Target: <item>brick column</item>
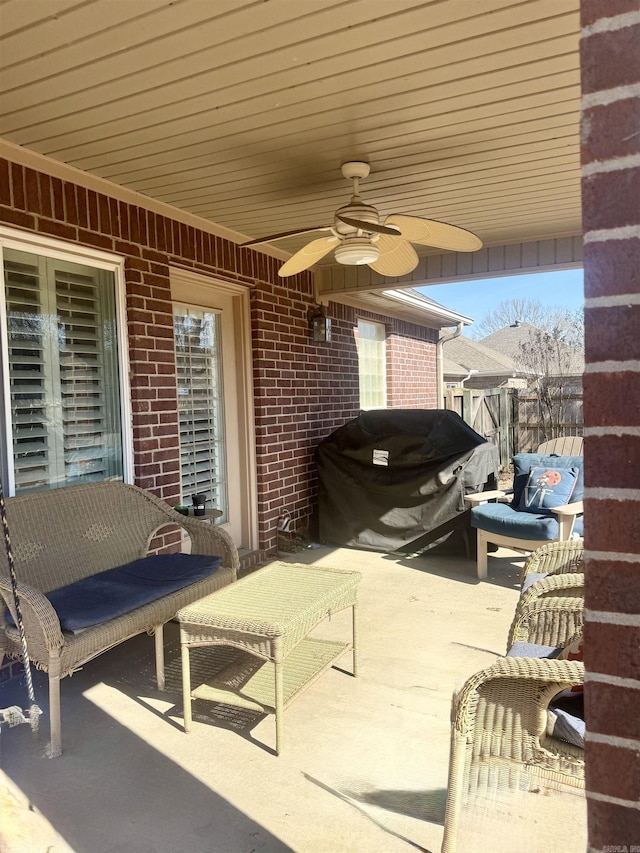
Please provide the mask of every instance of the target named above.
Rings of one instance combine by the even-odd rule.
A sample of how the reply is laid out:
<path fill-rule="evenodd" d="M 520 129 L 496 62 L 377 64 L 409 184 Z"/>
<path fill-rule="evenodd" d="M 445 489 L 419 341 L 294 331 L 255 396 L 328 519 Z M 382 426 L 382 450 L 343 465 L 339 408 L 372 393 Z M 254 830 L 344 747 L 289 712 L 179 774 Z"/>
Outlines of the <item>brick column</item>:
<path fill-rule="evenodd" d="M 640 849 L 640 4 L 639 0 L 582 0 L 582 134 L 586 368 L 584 387 L 585 423 L 585 541 L 586 549 L 585 692 L 587 719 L 586 776 L 590 852 Z"/>

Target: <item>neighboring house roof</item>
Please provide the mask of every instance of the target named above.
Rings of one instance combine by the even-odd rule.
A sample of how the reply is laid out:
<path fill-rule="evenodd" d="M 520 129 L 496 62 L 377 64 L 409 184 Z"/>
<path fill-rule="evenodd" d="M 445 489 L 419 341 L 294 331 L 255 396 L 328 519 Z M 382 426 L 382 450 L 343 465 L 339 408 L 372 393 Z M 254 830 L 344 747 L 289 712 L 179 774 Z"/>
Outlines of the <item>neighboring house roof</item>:
<path fill-rule="evenodd" d="M 449 364 L 464 368 L 466 374 L 472 372 L 500 376 L 512 376 L 524 372 L 518 369 L 513 359 L 498 352 L 482 344 L 462 336 L 444 342 L 444 373 L 457 374 L 457 370 L 449 370 Z"/>
<path fill-rule="evenodd" d="M 470 371 L 466 368 L 458 364 L 445 356 L 443 359 L 443 372 L 445 376 L 456 377 L 467 377 Z"/>
<path fill-rule="evenodd" d="M 503 356 L 512 358 L 516 364 L 520 360 L 521 352 L 521 346 L 531 344 L 532 336 L 543 331 L 531 324 L 520 320 L 487 336 L 480 341 L 483 345 L 496 351 Z M 579 375 L 583 373 L 585 367 L 583 354 L 563 342 L 558 342 L 558 346 L 563 354 L 563 364 L 556 370 L 550 370 L 548 375 Z"/>

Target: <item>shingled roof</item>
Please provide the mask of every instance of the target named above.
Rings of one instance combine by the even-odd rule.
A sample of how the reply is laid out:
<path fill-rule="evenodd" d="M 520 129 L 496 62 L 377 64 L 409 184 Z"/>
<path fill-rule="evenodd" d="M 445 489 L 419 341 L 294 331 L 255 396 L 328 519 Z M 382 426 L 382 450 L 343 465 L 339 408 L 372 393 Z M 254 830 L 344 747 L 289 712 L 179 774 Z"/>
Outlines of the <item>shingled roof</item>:
<path fill-rule="evenodd" d="M 521 356 L 521 346 L 530 344 L 533 336 L 541 332 L 539 328 L 529 323 L 521 321 L 515 321 L 514 323 L 499 330 L 483 338 L 480 343 L 505 357 L 510 358 L 517 364 Z M 585 366 L 583 354 L 563 342 L 558 342 L 558 346 L 563 354 L 563 366 L 558 365 L 557 370 L 549 370 L 550 375 L 582 375 Z"/>
<path fill-rule="evenodd" d="M 444 357 L 444 372 L 451 374 L 458 374 L 463 368 L 467 373 L 471 371 L 499 376 L 512 376 L 523 372 L 517 368 L 513 359 L 498 352 L 476 341 L 461 336 L 445 342 L 443 351 Z"/>

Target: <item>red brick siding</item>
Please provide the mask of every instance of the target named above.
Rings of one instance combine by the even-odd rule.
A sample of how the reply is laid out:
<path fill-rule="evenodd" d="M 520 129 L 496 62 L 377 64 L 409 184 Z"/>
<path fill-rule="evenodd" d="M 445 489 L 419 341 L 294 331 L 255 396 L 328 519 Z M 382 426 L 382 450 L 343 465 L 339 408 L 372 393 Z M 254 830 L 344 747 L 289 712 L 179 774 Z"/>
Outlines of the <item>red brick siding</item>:
<path fill-rule="evenodd" d="M 436 349 L 437 332 L 399 321 L 394 324 L 393 330 L 387 334 L 387 403 L 390 408 L 437 408 Z"/>
<path fill-rule="evenodd" d="M 640 136 L 637 132 L 637 116 L 633 99 L 625 99 L 611 103 L 595 106 L 585 111 L 582 149 L 583 153 L 583 162 L 587 163 L 607 158 L 611 155 L 613 147 L 616 156 L 627 156 L 640 152 Z"/>
<path fill-rule="evenodd" d="M 640 75 L 640 53 L 637 48 L 640 41 L 640 23 L 628 21 L 625 27 L 612 22 L 597 32 L 593 32 L 581 42 L 581 65 L 582 93 L 600 92 L 636 83 Z M 600 16 L 591 22 L 591 28 L 598 21 L 613 18 L 609 0 L 602 0 Z"/>
<path fill-rule="evenodd" d="M 266 285 L 252 293 L 252 333 L 254 348 L 254 380 L 258 489 L 261 496 L 260 541 L 264 548 L 275 547 L 277 518 L 282 510 L 289 510 L 297 526 L 305 528 L 315 493 L 315 474 L 313 454 L 317 442 L 358 412 L 358 382 L 355 344 L 349 338 L 349 324 L 335 315 L 345 313 L 339 306 L 329 306 L 332 317 L 332 341 L 328 345 L 311 341 L 307 317 L 311 301 L 297 281 L 291 283 L 279 281 L 275 284 Z"/>
<path fill-rule="evenodd" d="M 637 11 L 638 7 L 638 0 L 582 0 L 581 5 L 581 23 L 584 28 L 593 24 L 599 20 L 604 16 L 608 17 L 621 15 L 630 12 Z"/>
<path fill-rule="evenodd" d="M 111 252 L 124 257 L 133 421 L 135 483 L 173 504 L 180 494 L 179 444 L 177 422 L 175 361 L 169 267 L 179 267 L 251 287 L 251 327 L 254 376 L 259 542 L 260 551 L 246 562 L 253 562 L 276 546 L 276 520 L 281 509 L 288 509 L 299 527 L 306 526 L 317 491 L 313 455 L 316 443 L 359 412 L 358 365 L 354 330 L 358 321 L 354 309 L 331 302 L 327 311 L 332 320 L 332 340 L 329 345 L 312 342 L 306 314 L 313 303 L 312 275 L 308 273 L 284 280 L 277 277 L 278 261 L 159 214 L 7 161 L 0 160 L 0 222 Z M 386 324 L 393 342 L 392 357 L 411 359 L 411 376 L 392 366 L 393 406 L 424 406 L 435 400 L 435 332 L 371 314 L 370 318 Z M 410 337 L 405 347 L 401 335 Z M 402 386 L 411 381 L 407 394 Z"/>
<path fill-rule="evenodd" d="M 640 148 L 637 131 L 640 100 L 636 94 L 640 76 L 638 0 L 581 0 L 583 35 L 581 46 L 583 106 L 582 133 L 586 361 L 584 388 L 585 418 L 585 539 L 586 551 L 585 696 L 587 716 L 586 773 L 590 853 L 640 846 L 640 731 L 636 720 L 640 689 L 638 654 L 640 635 L 640 492 L 634 472 L 640 461 L 640 347 L 640 321 L 638 299 L 640 288 L 640 169 L 635 161 Z"/>
<path fill-rule="evenodd" d="M 640 292 L 640 240 L 628 238 L 607 242 L 600 241 L 586 244 L 584 248 L 585 288 L 585 296 L 588 292 L 590 297 L 621 295 Z M 588 313 L 585 318 L 586 322 L 591 322 Z"/>

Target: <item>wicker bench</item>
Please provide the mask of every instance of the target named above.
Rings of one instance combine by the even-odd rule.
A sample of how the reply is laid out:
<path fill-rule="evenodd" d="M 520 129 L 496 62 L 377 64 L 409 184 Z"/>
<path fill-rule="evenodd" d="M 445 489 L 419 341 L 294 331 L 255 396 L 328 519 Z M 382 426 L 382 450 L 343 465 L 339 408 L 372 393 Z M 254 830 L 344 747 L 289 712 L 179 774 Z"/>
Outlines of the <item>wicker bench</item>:
<path fill-rule="evenodd" d="M 61 754 L 60 680 L 97 656 L 132 637 L 144 632 L 155 633 L 156 670 L 159 689 L 164 689 L 163 625 L 174 617 L 179 609 L 236 580 L 239 563 L 236 548 L 227 533 L 219 527 L 183 516 L 154 496 L 136 487 L 117 482 L 105 482 L 41 492 L 7 499 L 6 506 L 29 658 L 36 667 L 48 672 L 51 734 L 50 756 Z M 191 538 L 191 554 L 218 556 L 222 561 L 220 567 L 207 577 L 138 607 L 134 610 L 76 633 L 62 631 L 58 615 L 44 594 L 146 556 L 157 531 L 168 526 L 185 529 Z M 4 654 L 14 660 L 22 657 L 19 633 L 5 618 L 5 608 L 0 606 L 0 661 Z M 0 575 L 0 592 L 15 622 L 15 612 L 9 573 L 2 571 Z"/>

